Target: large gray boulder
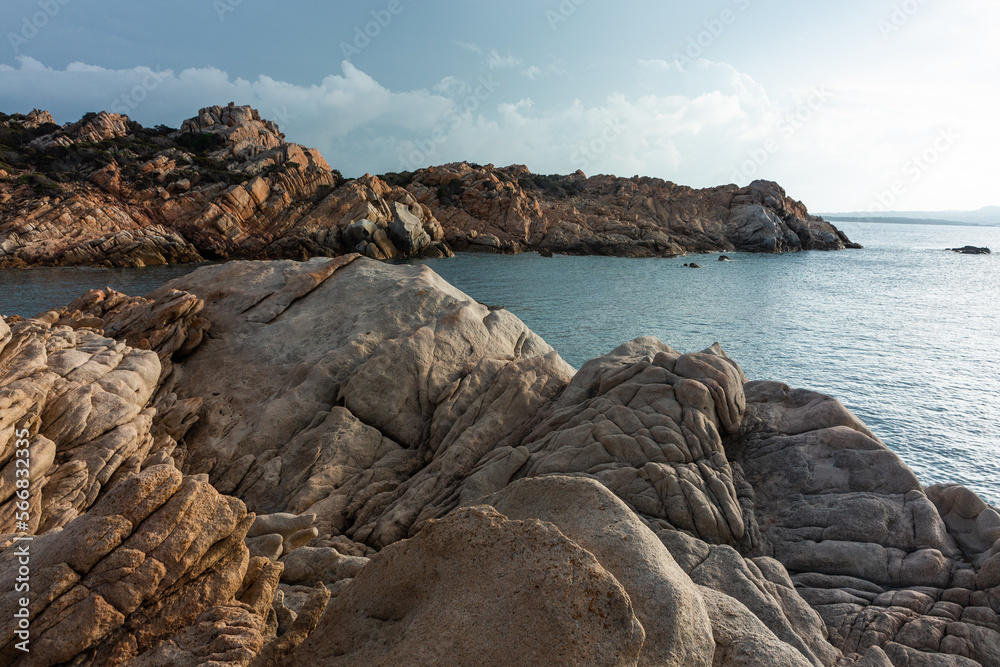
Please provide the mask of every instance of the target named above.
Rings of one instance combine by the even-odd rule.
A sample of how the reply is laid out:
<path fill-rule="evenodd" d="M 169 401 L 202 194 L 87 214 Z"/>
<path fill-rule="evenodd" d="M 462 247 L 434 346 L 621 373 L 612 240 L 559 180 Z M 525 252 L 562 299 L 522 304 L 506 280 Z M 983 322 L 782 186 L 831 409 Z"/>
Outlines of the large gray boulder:
<path fill-rule="evenodd" d="M 419 206 L 408 206 L 400 201 L 393 204 L 394 219 L 389 226 L 389 238 L 403 253 L 409 256 L 415 256 L 431 245 L 432 240 L 425 230 L 421 218 L 414 210 L 423 215 Z"/>
<path fill-rule="evenodd" d="M 93 292 L 66 309 L 0 325 L 0 520 L 12 530 L 18 440 L 27 440 L 32 455 L 30 509 L 40 600 L 31 610 L 40 664 L 197 664 L 254 665 L 428 662 L 510 662 L 526 651 L 545 664 L 862 665 L 1000 665 L 1000 513 L 965 488 L 944 485 L 927 489 L 870 430 L 833 398 L 771 382 L 750 382 L 719 346 L 685 355 L 650 337 L 634 340 L 574 371 L 510 312 L 481 305 L 422 267 L 385 265 L 352 255 L 306 262 L 238 263 L 205 267 L 143 298 Z M 0 590 L 12 590 L 17 535 L 0 534 Z M 0 622 L 5 660 L 13 661 L 13 624 Z M 7 595 L 0 618 L 12 619 L 17 600 Z"/>
<path fill-rule="evenodd" d="M 503 666 L 513 664 L 556 665 L 635 665 L 645 637 L 622 585 L 591 555 L 551 525 L 536 520 L 510 521 L 489 507 L 462 508 L 440 521 L 431 521 L 419 535 L 383 549 L 340 596 L 332 601 L 313 635 L 287 656 L 285 664 L 324 665 L 474 664 Z"/>
<path fill-rule="evenodd" d="M 645 630 L 646 640 L 637 665 L 712 665 L 715 651 L 712 628 L 704 601 L 696 586 L 678 565 L 664 545 L 622 501 L 596 480 L 583 477 L 548 476 L 521 480 L 483 500 L 511 519 L 539 519 L 552 523 L 565 535 L 595 556 L 620 582 L 631 599 L 636 616 Z"/>

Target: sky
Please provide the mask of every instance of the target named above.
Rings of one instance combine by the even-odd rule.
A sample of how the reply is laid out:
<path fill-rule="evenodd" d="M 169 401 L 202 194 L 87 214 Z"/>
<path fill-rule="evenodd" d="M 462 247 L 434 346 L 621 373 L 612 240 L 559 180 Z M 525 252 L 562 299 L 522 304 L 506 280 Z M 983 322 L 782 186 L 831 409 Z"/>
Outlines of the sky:
<path fill-rule="evenodd" d="M 996 161 L 1000 151 L 1000 42 L 993 34 L 1000 23 L 1000 3 L 991 0 L 842 0 L 836 3 L 783 0 L 715 0 L 707 2 L 612 0 L 322 0 L 4 0 L 0 9 L 0 111 L 26 113 L 35 107 L 51 111 L 59 123 L 73 122 L 89 111 L 114 110 L 146 125 L 178 126 L 202 107 L 231 102 L 251 105 L 278 123 L 289 140 L 320 149 L 331 165 L 350 177 L 462 161 L 496 165 L 525 164 L 534 172 L 655 176 L 696 188 L 773 179 L 813 211 L 850 211 L 971 209 L 1000 204 Z"/>

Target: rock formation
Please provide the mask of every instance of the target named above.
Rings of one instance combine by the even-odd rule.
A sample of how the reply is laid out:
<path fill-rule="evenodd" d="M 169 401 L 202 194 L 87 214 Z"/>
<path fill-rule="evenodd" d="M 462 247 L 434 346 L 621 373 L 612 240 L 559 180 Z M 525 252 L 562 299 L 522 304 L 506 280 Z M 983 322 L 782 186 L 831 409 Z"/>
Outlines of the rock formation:
<path fill-rule="evenodd" d="M 588 178 L 580 171 L 568 176 L 546 176 L 533 174 L 520 164 L 504 168 L 456 163 L 410 173 L 385 175 L 386 180 L 406 186 L 421 203 L 432 209 L 443 226 L 446 240 L 456 249 L 501 252 L 537 251 L 625 256 L 670 256 L 693 252 L 739 251 L 778 252 L 805 250 L 835 250 L 858 247 L 831 224 L 809 214 L 804 204 L 787 197 L 784 190 L 774 182 L 756 181 L 743 189 L 734 185 L 698 190 L 654 178 L 599 176 Z"/>
<path fill-rule="evenodd" d="M 958 484 L 924 488 L 898 457 L 835 399 L 773 382 L 750 381 L 719 346 L 685 355 L 652 338 L 635 339 L 575 371 L 511 313 L 479 304 L 420 266 L 390 266 L 353 254 L 304 262 L 238 262 L 204 267 L 143 297 L 92 291 L 61 310 L 0 323 L 0 663 L 18 665 L 121 665 L 506 664 L 871 666 L 1000 665 L 1000 512 Z M 30 656 L 17 650 L 18 550 L 31 535 Z M 20 525 L 16 479 L 28 478 L 28 526 Z M 29 445 L 31 465 L 18 477 L 18 440 Z"/>
<path fill-rule="evenodd" d="M 218 259 L 300 259 L 357 253 L 376 259 L 450 256 L 452 247 L 463 250 L 647 256 L 722 251 L 776 252 L 857 247 L 832 225 L 810 214 L 775 183 L 758 181 L 743 189 L 731 185 L 699 191 L 657 179 L 534 175 L 521 165 L 500 169 L 458 163 L 412 173 L 346 180 L 314 149 L 287 142 L 275 122 L 261 118 L 256 109 L 231 104 L 202 109 L 177 130 L 162 126 L 146 129 L 121 114 L 100 112 L 59 128 L 48 113 L 36 110 L 26 116 L 0 114 L 0 267 L 35 265 L 140 266 Z"/>
<path fill-rule="evenodd" d="M 319 151 L 287 142 L 275 123 L 261 118 L 255 109 L 231 105 L 206 108 L 176 131 L 161 126 L 149 130 L 119 114 L 101 112 L 60 128 L 51 123 L 51 115 L 36 111 L 26 117 L 0 117 L 0 266 L 53 265 L 142 266 L 237 257 L 298 258 L 359 252 L 377 259 L 404 257 L 443 257 L 451 254 L 436 220 L 405 191 L 368 176 L 348 182 L 326 162 Z M 357 222 L 369 231 L 364 234 L 346 231 Z"/>

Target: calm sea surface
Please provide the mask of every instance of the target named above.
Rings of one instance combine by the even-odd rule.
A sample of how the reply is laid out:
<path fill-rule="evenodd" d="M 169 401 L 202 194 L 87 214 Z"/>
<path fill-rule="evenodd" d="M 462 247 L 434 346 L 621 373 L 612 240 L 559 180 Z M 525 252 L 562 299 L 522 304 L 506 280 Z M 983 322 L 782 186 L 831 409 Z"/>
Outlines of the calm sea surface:
<path fill-rule="evenodd" d="M 813 252 L 778 256 L 732 253 L 733 263 L 718 262 L 715 255 L 667 259 L 467 255 L 423 262 L 476 300 L 510 309 L 576 367 L 637 336 L 654 335 L 681 351 L 698 351 L 718 341 L 752 379 L 771 379 L 833 395 L 847 405 L 915 470 L 924 484 L 955 480 L 971 487 L 992 503 L 1000 505 L 1000 251 L 1000 228 L 837 223 L 866 250 L 829 253 Z M 44 269 L 0 270 L 0 313 L 30 315 L 65 304 L 88 288 L 109 286 L 131 294 L 141 294 L 193 268 L 189 265 L 132 270 Z M 964 256 L 942 250 L 963 245 L 990 246 L 996 253 L 988 256 Z M 681 266 L 693 260 L 705 267 L 694 270 Z"/>

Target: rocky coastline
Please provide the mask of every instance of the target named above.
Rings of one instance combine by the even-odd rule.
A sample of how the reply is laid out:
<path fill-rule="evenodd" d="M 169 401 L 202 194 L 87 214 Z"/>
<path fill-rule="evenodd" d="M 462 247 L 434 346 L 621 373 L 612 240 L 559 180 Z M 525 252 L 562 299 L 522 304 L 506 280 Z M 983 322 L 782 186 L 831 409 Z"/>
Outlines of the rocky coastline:
<path fill-rule="evenodd" d="M 429 168 L 411 173 L 384 175 L 386 181 L 404 186 L 441 221 L 448 242 L 457 250 L 513 253 L 531 251 L 577 255 L 605 255 L 631 257 L 676 256 L 687 254 L 737 251 L 770 253 L 860 248 L 833 225 L 809 213 L 804 204 L 789 197 L 777 183 L 759 180 L 743 188 L 732 185 L 698 190 L 659 179 L 643 177 L 622 178 L 603 175 L 588 178 L 581 170 L 569 176 L 534 175 L 523 164 L 501 168 L 460 163 Z"/>
<path fill-rule="evenodd" d="M 305 261 L 232 262 L 204 267 L 143 297 L 93 290 L 60 310 L 0 322 L 0 663 L 14 665 L 352 665 L 439 664 L 891 666 L 1000 666 L 1000 512 L 958 484 L 927 487 L 867 427 L 832 397 L 748 378 L 719 346 L 686 355 L 653 338 L 637 338 L 575 370 L 510 312 L 478 304 L 425 267 L 384 264 L 353 253 Z M 30 548 L 30 600 L 16 590 L 23 548 Z M 30 628 L 30 655 L 19 651 L 19 608 Z"/>
<path fill-rule="evenodd" d="M 357 253 L 379 260 L 446 257 L 456 251 L 525 252 L 635 256 L 671 256 L 702 252 L 832 250 L 857 247 L 844 234 L 791 198 L 776 183 L 765 181 L 697 190 L 654 178 L 573 175 L 542 177 L 521 166 L 499 168 L 462 163 L 431 167 L 417 172 L 345 179 L 317 150 L 288 142 L 278 126 L 250 107 L 230 105 L 205 108 L 177 129 L 161 126 L 145 128 L 121 114 L 99 112 L 60 127 L 45 111 L 0 116 L 0 267 L 51 265 L 74 266 L 141 266 L 223 259 L 303 259 Z"/>

